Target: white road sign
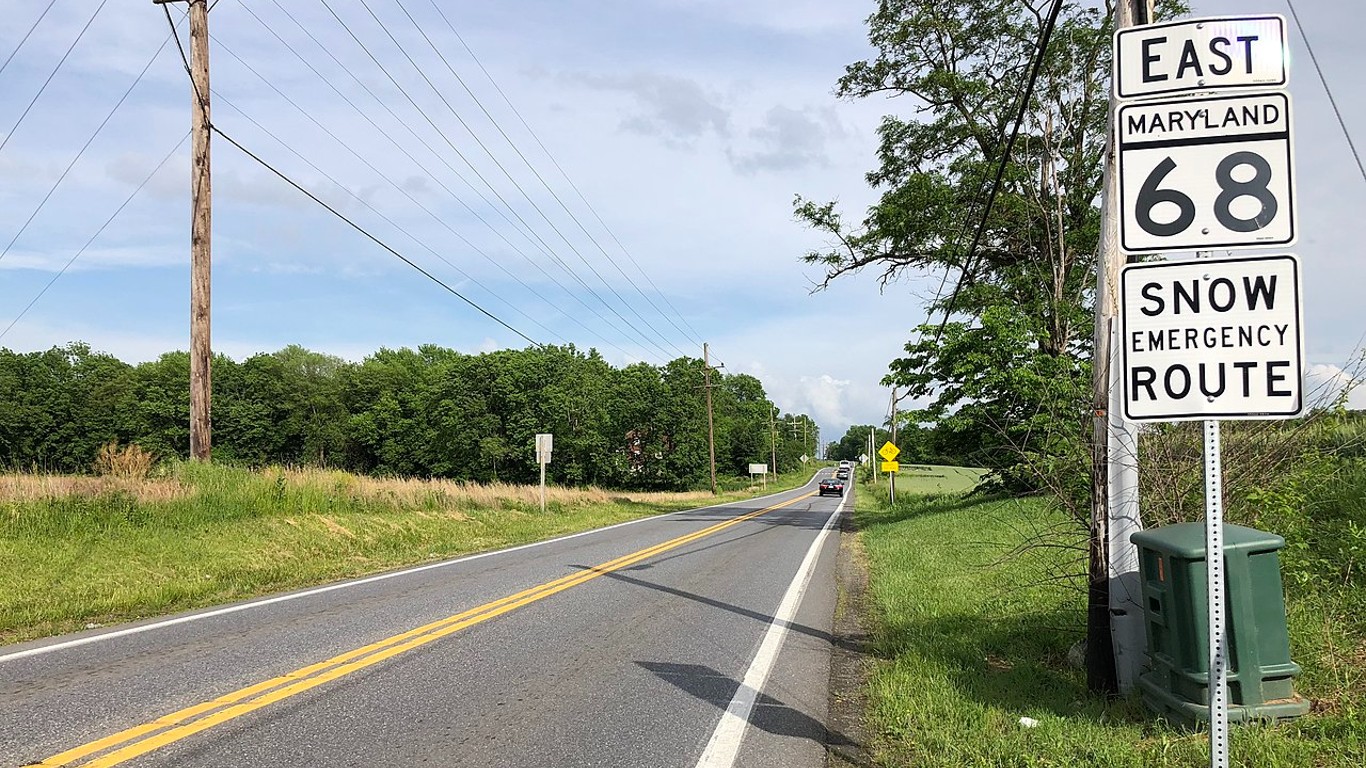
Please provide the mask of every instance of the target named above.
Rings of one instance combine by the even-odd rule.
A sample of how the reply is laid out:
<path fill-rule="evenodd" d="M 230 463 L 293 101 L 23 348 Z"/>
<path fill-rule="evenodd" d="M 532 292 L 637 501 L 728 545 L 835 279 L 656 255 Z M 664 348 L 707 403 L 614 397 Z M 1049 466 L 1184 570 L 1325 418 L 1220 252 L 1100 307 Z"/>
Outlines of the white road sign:
<path fill-rule="evenodd" d="M 1303 341 L 1299 258 L 1291 254 L 1131 264 L 1121 272 L 1121 333 L 1125 419 L 1132 421 L 1172 421 L 1206 419 L 1271 419 L 1296 417 L 1303 411 Z"/>
<path fill-rule="evenodd" d="M 548 433 L 539 433 L 535 435 L 535 446 L 538 463 L 543 464 L 547 464 L 551 462 L 551 457 L 553 449 L 553 435 Z"/>
<path fill-rule="evenodd" d="M 1280 88 L 1287 85 L 1288 65 L 1285 18 L 1277 14 L 1239 17 L 1214 17 L 1124 28 L 1115 33 L 1114 81 L 1116 94 L 1120 99 L 1238 88 Z"/>
<path fill-rule="evenodd" d="M 748 469 L 750 474 L 766 474 L 768 471 L 768 464 L 750 463 Z"/>
<path fill-rule="evenodd" d="M 1222 97 L 1131 103 L 1119 108 L 1117 129 L 1121 249 L 1130 252 L 1164 252 L 1228 248 L 1283 246 L 1293 243 L 1297 236 L 1292 160 L 1290 100 L 1285 93 L 1275 92 Z"/>

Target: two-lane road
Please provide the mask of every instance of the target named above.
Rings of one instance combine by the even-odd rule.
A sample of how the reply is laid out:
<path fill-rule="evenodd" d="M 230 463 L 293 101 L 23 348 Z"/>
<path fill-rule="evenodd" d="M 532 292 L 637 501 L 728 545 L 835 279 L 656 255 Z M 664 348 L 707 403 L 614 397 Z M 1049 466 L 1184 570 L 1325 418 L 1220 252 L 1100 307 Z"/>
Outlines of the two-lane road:
<path fill-rule="evenodd" d="M 776 766 L 802 768 L 824 765 L 837 520 L 845 500 L 817 496 L 815 480 L 802 488 L 745 502 L 666 515 L 546 542 L 87 635 L 0 648 L 0 766 L 503 766 L 561 768 L 576 766 Z"/>

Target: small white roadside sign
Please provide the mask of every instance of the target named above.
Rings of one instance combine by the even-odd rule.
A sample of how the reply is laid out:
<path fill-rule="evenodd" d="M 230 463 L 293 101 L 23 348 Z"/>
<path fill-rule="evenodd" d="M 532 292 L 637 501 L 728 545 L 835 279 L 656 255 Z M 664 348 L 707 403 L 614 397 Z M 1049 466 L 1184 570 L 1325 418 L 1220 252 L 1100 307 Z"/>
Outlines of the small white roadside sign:
<path fill-rule="evenodd" d="M 1123 363 L 1124 417 L 1131 421 L 1173 421 L 1213 419 L 1282 419 L 1302 414 L 1304 358 L 1299 257 L 1292 255 L 1273 255 L 1127 265 L 1121 273 L 1121 339 Z"/>
<path fill-rule="evenodd" d="M 1241 88 L 1284 88 L 1288 80 L 1286 21 L 1281 15 L 1255 15 L 1251 16 L 1201 18 L 1124 28 L 1115 33 L 1114 83 L 1116 95 L 1122 99 Z"/>
<path fill-rule="evenodd" d="M 1117 128 L 1121 248 L 1128 252 L 1161 252 L 1290 245 L 1297 238 L 1297 216 L 1293 182 L 1290 99 L 1285 93 L 1273 92 L 1222 97 L 1133 103 L 1119 107 Z"/>

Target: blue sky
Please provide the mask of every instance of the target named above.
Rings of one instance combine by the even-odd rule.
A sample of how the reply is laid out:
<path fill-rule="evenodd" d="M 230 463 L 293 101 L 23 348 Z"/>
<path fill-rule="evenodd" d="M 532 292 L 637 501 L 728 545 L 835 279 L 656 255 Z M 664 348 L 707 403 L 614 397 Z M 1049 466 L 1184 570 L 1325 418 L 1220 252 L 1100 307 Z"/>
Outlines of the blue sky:
<path fill-rule="evenodd" d="M 862 21 L 874 6 L 861 0 L 662 0 L 440 4 L 454 26 L 648 278 L 621 253 L 426 0 L 366 0 L 505 170 L 491 160 L 358 2 L 327 1 L 441 130 L 434 130 L 318 0 L 223 0 L 211 14 L 215 124 L 396 248 L 534 339 L 598 347 L 614 364 L 701 353 L 692 336 L 707 340 L 728 371 L 758 374 L 782 408 L 815 414 L 828 441 L 852 424 L 881 420 L 888 395 L 877 383 L 913 326 L 923 321 L 931 279 L 911 278 L 879 293 L 873 275 L 846 278 L 824 293 L 809 293 L 818 273 L 797 260 L 821 239 L 791 220 L 793 195 L 839 200 L 854 215 L 873 200 L 862 175 L 874 166 L 875 128 L 884 111 L 911 112 L 907 101 L 838 102 L 830 94 L 843 66 L 868 54 Z M 221 140 L 214 141 L 214 339 L 216 349 L 238 358 L 296 343 L 356 360 L 379 348 L 434 342 L 469 352 L 523 344 L 519 338 L 470 309 L 308 201 Z M 169 34 L 162 10 L 148 2 L 108 2 L 18 129 L 6 134 L 98 5 L 98 0 L 58 0 L 0 77 L 0 249 L 8 243 Z M 184 146 L 0 344 L 26 351 L 81 340 L 133 362 L 187 345 L 188 158 Z M 1 331 L 185 135 L 190 100 L 188 82 L 173 44 L 165 47 L 135 89 L 0 262 Z M 1359 293 L 1359 222 L 1366 191 L 1297 34 L 1292 72 L 1309 358 L 1322 378 L 1347 365 L 1366 325 Z M 1366 147 L 1366 108 L 1354 83 L 1366 56 L 1350 37 L 1357 10 L 1351 0 L 1301 2 L 1300 15 L 1359 146 Z M 10 54 L 48 0 L 1 0 L 0 57 Z M 548 193 L 403 14 L 406 7 L 559 199 Z M 1198 13 L 1288 12 L 1279 0 L 1254 7 L 1223 0 L 1194 3 Z M 500 195 L 517 214 L 485 203 L 455 176 L 457 170 L 495 204 Z M 549 249 L 593 288 L 588 292 L 540 251 Z M 541 242 L 524 237 L 503 216 L 524 218 Z M 340 95 L 273 36 L 272 29 L 336 87 Z M 645 293 L 623 279 L 597 246 L 601 245 Z M 327 48 L 305 36 L 281 5 Z"/>

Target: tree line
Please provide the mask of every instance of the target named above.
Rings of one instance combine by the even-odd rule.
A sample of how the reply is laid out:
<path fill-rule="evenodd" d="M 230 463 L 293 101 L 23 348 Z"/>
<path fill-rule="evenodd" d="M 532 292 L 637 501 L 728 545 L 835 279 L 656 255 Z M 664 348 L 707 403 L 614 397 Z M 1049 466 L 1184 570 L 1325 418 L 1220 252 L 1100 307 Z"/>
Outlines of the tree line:
<path fill-rule="evenodd" d="M 554 433 L 555 449 L 547 476 L 555 482 L 633 489 L 681 489 L 708 483 L 709 461 L 703 361 L 685 356 L 659 366 L 643 363 L 614 368 L 595 351 L 556 346 L 466 354 L 430 344 L 414 349 L 382 349 L 358 363 L 294 346 L 236 361 L 220 354 L 213 361 L 213 460 L 251 466 L 308 464 L 363 473 L 485 481 L 534 482 L 538 476 L 533 444 L 536 432 Z M 19 353 L 0 348 L 0 466 L 23 471 L 88 472 L 100 446 L 112 441 L 137 444 L 165 460 L 189 455 L 188 353 L 172 352 L 134 366 L 79 342 L 41 352 Z M 768 463 L 776 444 L 779 470 L 791 469 L 809 449 L 792 425 L 808 417 L 798 414 L 777 414 L 757 377 L 712 372 L 717 475 L 744 476 L 750 463 Z"/>

